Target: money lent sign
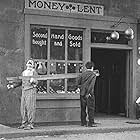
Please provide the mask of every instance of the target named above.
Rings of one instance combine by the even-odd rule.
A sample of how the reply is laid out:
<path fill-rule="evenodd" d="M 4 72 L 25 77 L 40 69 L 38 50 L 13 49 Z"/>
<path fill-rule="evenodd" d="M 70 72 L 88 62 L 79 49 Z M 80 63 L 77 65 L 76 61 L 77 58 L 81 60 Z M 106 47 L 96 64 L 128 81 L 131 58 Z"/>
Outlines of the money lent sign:
<path fill-rule="evenodd" d="M 60 1 L 44 0 L 25 0 L 25 8 L 27 9 L 31 9 L 42 10 L 62 12 L 73 13 L 83 14 L 94 15 L 99 15 L 103 16 L 104 14 L 104 6 L 100 5 L 85 4 L 81 3 L 65 2 Z"/>

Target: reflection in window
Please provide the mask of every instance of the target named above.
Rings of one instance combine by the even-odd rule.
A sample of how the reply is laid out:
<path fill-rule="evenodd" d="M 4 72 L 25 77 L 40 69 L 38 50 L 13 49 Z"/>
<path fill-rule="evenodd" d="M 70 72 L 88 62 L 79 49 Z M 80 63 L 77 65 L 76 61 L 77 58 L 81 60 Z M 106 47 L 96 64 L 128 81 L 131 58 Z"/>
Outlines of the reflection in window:
<path fill-rule="evenodd" d="M 65 63 L 61 62 L 51 62 L 50 65 L 50 74 L 64 74 L 65 72 Z"/>
<path fill-rule="evenodd" d="M 83 32 L 81 31 L 72 30 L 68 30 L 68 60 L 82 60 L 82 54 L 83 40 Z"/>
<path fill-rule="evenodd" d="M 65 93 L 64 86 L 65 88 L 64 79 L 56 79 L 54 80 L 50 80 L 50 87 L 49 92 L 51 93 L 64 94 Z"/>
<path fill-rule="evenodd" d="M 82 63 L 68 63 L 68 68 L 67 72 L 70 73 L 81 73 L 83 68 L 83 67 Z"/>
<path fill-rule="evenodd" d="M 40 26 L 35 26 L 31 25 L 31 57 L 34 59 L 47 59 L 47 51 L 48 45 L 47 47 L 48 37 L 48 29 L 44 27 Z"/>
<path fill-rule="evenodd" d="M 65 30 L 59 29 L 51 29 L 50 32 L 50 58 L 54 60 L 64 60 L 65 58 Z"/>

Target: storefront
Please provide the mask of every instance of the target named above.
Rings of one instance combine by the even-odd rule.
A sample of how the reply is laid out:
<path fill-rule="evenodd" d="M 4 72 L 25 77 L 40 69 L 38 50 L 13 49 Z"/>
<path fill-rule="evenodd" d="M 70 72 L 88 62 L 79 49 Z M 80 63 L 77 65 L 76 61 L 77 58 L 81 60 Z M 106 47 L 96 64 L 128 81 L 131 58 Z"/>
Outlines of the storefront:
<path fill-rule="evenodd" d="M 25 16 L 25 60 L 32 58 L 37 62 L 41 62 L 46 67 L 47 71 L 39 76 L 40 84 L 40 89 L 37 96 L 37 109 L 36 122 L 76 122 L 80 120 L 80 111 L 79 94 L 76 90 L 76 79 L 79 73 L 82 73 L 84 63 L 89 60 L 94 61 L 97 69 L 99 69 L 101 75 L 97 81 L 96 86 L 96 109 L 97 113 L 102 113 L 119 115 L 123 115 L 127 117 L 134 117 L 134 112 L 133 103 L 136 97 L 135 90 L 134 74 L 136 70 L 135 66 L 136 64 L 136 55 L 137 51 L 136 44 L 136 37 L 132 40 L 125 39 L 124 30 L 129 26 L 125 23 L 129 23 L 131 28 L 136 32 L 136 20 L 129 18 L 123 18 L 120 26 L 116 29 L 120 34 L 120 40 L 110 40 L 110 35 L 114 29 L 110 28 L 113 24 L 119 20 L 119 18 L 104 16 L 104 6 L 100 5 L 92 5 L 88 4 L 64 2 L 50 1 L 36 1 L 26 0 L 24 12 Z"/>
<path fill-rule="evenodd" d="M 101 115 L 111 115 L 135 118 L 136 114 L 135 101 L 140 94 L 140 75 L 140 70 L 137 61 L 140 57 L 140 45 L 139 40 L 140 36 L 139 31 L 139 24 L 137 20 L 139 16 L 139 8 L 138 10 L 139 0 L 135 3 L 128 0 L 120 2 L 115 0 L 107 0 L 101 1 L 91 0 L 85 1 L 83 0 L 69 1 L 62 0 L 58 1 L 54 0 L 30 0 L 20 1 L 6 0 L 1 2 L 0 33 L 0 98 L 0 123 L 11 124 L 16 124 L 21 122 L 20 107 L 21 87 L 9 90 L 7 88 L 7 78 L 18 77 L 22 72 L 24 70 L 26 61 L 31 57 L 35 60 L 39 75 L 38 77 L 39 83 L 37 97 L 37 101 L 36 122 L 41 123 L 75 123 L 80 121 L 80 110 L 79 93 L 76 89 L 76 83 L 77 77 L 84 69 L 84 64 L 88 61 L 95 61 L 95 69 L 99 69 L 100 75 L 97 79 L 95 87 L 96 99 L 96 113 L 97 117 Z M 132 28 L 134 36 L 129 38 L 126 35 L 125 30 Z"/>

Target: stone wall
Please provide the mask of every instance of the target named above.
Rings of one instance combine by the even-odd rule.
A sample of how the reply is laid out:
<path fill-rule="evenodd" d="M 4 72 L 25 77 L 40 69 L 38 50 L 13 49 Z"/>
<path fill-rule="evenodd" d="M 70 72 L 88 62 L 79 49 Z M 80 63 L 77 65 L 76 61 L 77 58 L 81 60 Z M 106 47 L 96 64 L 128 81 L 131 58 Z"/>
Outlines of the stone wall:
<path fill-rule="evenodd" d="M 6 87 L 7 81 L 6 82 L 6 77 L 16 76 L 20 74 L 23 69 L 24 55 L 24 17 L 23 13 L 24 1 L 22 0 L 1 0 L 0 3 L 0 123 L 12 123 L 16 122 L 20 120 L 19 110 L 20 102 L 20 96 L 21 92 L 19 87 L 15 90 L 8 91 Z"/>

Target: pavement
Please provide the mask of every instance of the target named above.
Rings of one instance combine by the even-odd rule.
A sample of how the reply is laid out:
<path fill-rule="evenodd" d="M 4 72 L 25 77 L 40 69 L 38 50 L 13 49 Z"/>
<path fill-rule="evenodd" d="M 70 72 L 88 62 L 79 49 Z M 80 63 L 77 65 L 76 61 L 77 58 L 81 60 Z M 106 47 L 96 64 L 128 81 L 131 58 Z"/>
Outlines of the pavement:
<path fill-rule="evenodd" d="M 51 125 L 40 126 L 36 125 L 36 126 L 34 129 L 30 130 L 23 130 L 17 129 L 17 127 L 8 126 L 0 124 L 0 140 L 5 138 L 17 138 L 31 136 L 50 136 L 61 135 L 76 134 L 80 134 L 101 133 L 117 132 L 130 131 L 135 131 L 140 130 L 140 120 L 125 118 L 127 117 L 105 117 L 107 118 L 101 117 L 103 118 L 98 117 L 94 119 L 97 124 L 97 127 L 88 127 L 80 126 L 80 124 L 67 125 L 63 125 L 49 126 Z"/>

